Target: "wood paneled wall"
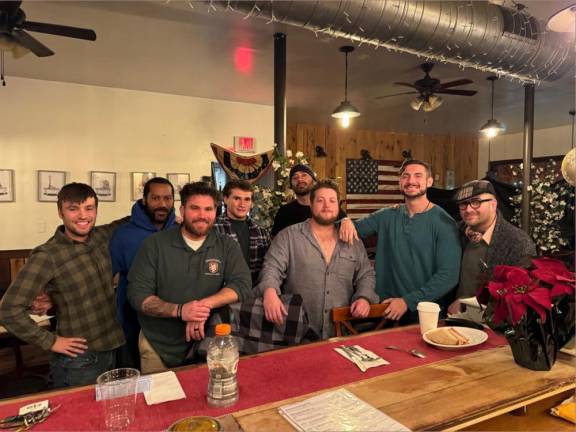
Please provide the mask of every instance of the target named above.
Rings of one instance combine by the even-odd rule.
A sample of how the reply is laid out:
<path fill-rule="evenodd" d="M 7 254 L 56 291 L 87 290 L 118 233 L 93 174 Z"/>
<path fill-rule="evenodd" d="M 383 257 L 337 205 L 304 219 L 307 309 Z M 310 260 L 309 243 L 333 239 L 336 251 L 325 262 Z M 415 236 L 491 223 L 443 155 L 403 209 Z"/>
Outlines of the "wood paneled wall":
<path fill-rule="evenodd" d="M 359 159 L 361 149 L 368 150 L 373 159 L 396 160 L 403 160 L 402 151 L 410 149 L 413 157 L 431 163 L 435 178 L 435 187 L 443 188 L 445 184 L 446 169 L 455 170 L 456 187 L 477 177 L 478 151 L 478 136 L 429 135 L 392 132 L 376 130 L 364 130 L 344 129 L 312 124 L 289 124 L 287 130 L 287 148 L 294 152 L 301 151 L 306 154 L 319 178 L 337 178 L 342 191 L 345 191 L 345 179 L 346 159 Z M 324 148 L 327 157 L 317 158 L 315 149 L 318 145 Z"/>

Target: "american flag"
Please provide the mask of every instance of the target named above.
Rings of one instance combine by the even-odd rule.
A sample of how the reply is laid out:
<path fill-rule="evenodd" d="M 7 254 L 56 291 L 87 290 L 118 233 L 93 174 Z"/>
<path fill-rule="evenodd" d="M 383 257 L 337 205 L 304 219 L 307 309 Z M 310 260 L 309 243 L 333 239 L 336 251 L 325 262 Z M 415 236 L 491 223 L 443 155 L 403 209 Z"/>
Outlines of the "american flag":
<path fill-rule="evenodd" d="M 400 191 L 398 183 L 399 177 L 399 168 L 403 162 L 397 161 L 378 160 L 364 159 L 346 159 L 346 211 L 348 216 L 352 219 L 358 219 L 379 209 L 399 204 L 404 202 L 404 198 Z"/>

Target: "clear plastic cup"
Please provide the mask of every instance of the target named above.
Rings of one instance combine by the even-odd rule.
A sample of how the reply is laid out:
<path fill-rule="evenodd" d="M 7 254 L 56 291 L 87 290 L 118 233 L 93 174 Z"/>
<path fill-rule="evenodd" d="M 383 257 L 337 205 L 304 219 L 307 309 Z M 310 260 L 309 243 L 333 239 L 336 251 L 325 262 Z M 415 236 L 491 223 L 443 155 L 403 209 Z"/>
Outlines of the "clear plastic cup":
<path fill-rule="evenodd" d="M 111 370 L 100 375 L 97 379 L 97 386 L 100 393 L 100 403 L 103 409 L 105 424 L 108 430 L 114 431 L 126 429 L 130 424 L 134 422 L 138 380 L 140 375 L 138 370 L 130 368 L 120 368 Z"/>

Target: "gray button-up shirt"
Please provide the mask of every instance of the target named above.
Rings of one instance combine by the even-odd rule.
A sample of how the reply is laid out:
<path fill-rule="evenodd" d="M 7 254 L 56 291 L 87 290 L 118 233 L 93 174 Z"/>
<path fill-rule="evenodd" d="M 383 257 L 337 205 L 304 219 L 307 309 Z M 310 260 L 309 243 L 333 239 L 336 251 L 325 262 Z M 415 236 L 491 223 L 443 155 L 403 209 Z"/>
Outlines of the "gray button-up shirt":
<path fill-rule="evenodd" d="M 319 244 L 311 232 L 309 220 L 284 229 L 275 237 L 265 257 L 264 264 L 256 289 L 263 295 L 265 288 L 275 288 L 278 293 L 301 294 L 309 317 L 311 327 L 324 339 L 334 335 L 331 313 L 331 308 L 347 306 L 362 296 L 370 303 L 379 303 L 379 297 L 375 292 L 375 274 L 362 243 L 357 241 L 351 246 L 339 240 L 333 253 L 330 263 L 326 264 Z"/>

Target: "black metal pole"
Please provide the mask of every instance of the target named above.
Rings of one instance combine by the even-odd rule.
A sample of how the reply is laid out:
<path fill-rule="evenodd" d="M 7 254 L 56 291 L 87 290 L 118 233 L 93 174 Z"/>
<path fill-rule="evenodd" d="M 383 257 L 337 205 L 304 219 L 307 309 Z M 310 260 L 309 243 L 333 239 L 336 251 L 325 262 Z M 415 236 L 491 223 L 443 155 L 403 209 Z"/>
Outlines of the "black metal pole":
<path fill-rule="evenodd" d="M 534 84 L 525 84 L 524 128 L 523 143 L 523 177 L 522 200 L 522 217 L 521 226 L 524 231 L 530 234 L 530 192 L 528 188 L 531 184 L 531 169 L 533 153 L 534 119 L 534 102 L 535 88 Z"/>
<path fill-rule="evenodd" d="M 277 150 L 281 155 L 285 155 L 286 145 L 286 56 L 286 35 L 282 33 L 275 33 L 274 36 L 274 141 L 277 146 Z"/>

